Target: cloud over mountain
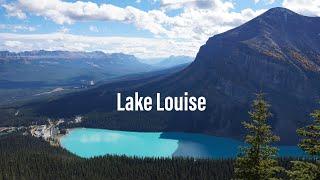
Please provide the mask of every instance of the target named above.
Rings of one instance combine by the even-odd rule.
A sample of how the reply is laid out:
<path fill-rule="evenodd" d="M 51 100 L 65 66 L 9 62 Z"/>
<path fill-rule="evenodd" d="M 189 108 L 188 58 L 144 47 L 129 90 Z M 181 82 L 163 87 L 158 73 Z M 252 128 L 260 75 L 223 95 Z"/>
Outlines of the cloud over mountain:
<path fill-rule="evenodd" d="M 167 55 L 180 55 L 186 52 L 188 56 L 194 56 L 201 44 L 204 44 L 209 37 L 226 31 L 243 24 L 266 11 L 262 6 L 256 7 L 244 6 L 240 8 L 236 1 L 232 0 L 155 0 L 151 2 L 159 5 L 149 9 L 144 9 L 136 5 L 137 3 L 121 6 L 114 4 L 98 1 L 77 1 L 73 2 L 60 0 L 44 0 L 40 3 L 36 0 L 15 0 L 8 2 L 4 1 L 1 6 L 5 10 L 7 18 L 24 19 L 25 22 L 35 17 L 54 24 L 61 27 L 53 32 L 37 33 L 33 32 L 32 36 L 34 40 L 29 42 L 28 46 L 19 46 L 20 50 L 29 50 L 36 47 L 40 44 L 45 47 L 67 48 L 66 50 L 72 50 L 68 44 L 72 44 L 69 40 L 74 39 L 74 44 L 80 44 L 77 48 L 88 50 L 93 50 L 97 47 L 92 43 L 86 43 L 92 39 L 96 39 L 90 33 L 94 33 L 102 34 L 104 30 L 108 30 L 112 27 L 105 26 L 103 23 L 112 22 L 125 25 L 140 33 L 140 35 L 130 34 L 120 37 L 125 42 L 132 42 L 132 39 L 148 38 L 147 42 L 153 42 L 147 46 L 152 46 L 151 50 L 158 49 L 152 45 L 161 38 L 166 41 L 167 49 L 181 50 Z M 278 4 L 298 12 L 304 15 L 320 16 L 320 1 L 316 0 L 283 0 L 283 2 L 271 0 L 253 0 L 249 3 Z M 69 35 L 59 36 L 62 37 L 72 37 L 76 36 L 80 39 L 71 38 L 67 38 L 64 43 L 62 38 L 60 43 L 52 44 L 50 39 L 55 39 L 56 37 L 49 37 L 49 41 L 39 42 L 34 41 L 44 35 L 55 34 L 57 37 L 57 32 L 62 32 Z M 140 57 L 145 47 L 138 46 L 147 43 L 135 42 L 138 47 L 123 48 L 128 44 L 122 45 L 114 45 L 112 51 L 124 49 Z M 72 27 L 82 23 L 88 23 L 87 30 L 90 34 L 84 36 L 85 33 L 81 33 L 73 34 Z M 20 44 L 1 41 L 0 46 L 5 50 L 11 50 L 13 47 L 5 45 Z M 151 53 L 156 57 L 165 55 L 161 46 L 158 51 Z M 108 51 L 110 47 L 102 45 L 98 50 Z M 99 27 L 94 24 L 89 24 L 97 22 L 103 24 Z M 104 35 L 103 39 L 110 39 L 109 35 Z M 176 48 L 177 46 L 186 47 L 186 49 Z M 194 45 L 194 49 L 190 50 L 190 45 Z M 15 39 L 9 41 L 23 41 Z M 111 35 L 112 36 L 119 37 L 119 35 Z M 21 28 L 16 30 L 24 31 Z M 81 46 L 81 44 L 86 44 L 85 46 Z M 4 37 L 5 33 L 0 36 Z M 16 27 L 21 26 L 17 24 Z"/>
<path fill-rule="evenodd" d="M 25 18 L 29 14 L 43 17 L 61 25 L 66 24 L 70 24 L 81 21 L 116 21 L 135 25 L 139 29 L 146 30 L 157 36 L 162 36 L 170 38 L 178 38 L 204 40 L 209 36 L 219 33 L 237 26 L 262 13 L 265 10 L 259 10 L 245 9 L 240 12 L 233 12 L 234 6 L 232 2 L 219 0 L 215 0 L 195 1 L 196 0 L 173 1 L 161 0 L 161 8 L 178 9 L 183 9 L 182 13 L 175 16 L 168 16 L 165 10 L 159 9 L 144 11 L 134 7 L 128 6 L 123 8 L 110 4 L 99 4 L 92 2 L 77 1 L 75 2 L 69 2 L 58 0 L 43 1 L 39 3 L 35 0 L 20 0 L 17 2 L 3 5 L 9 16 L 13 16 L 21 18 Z"/>
<path fill-rule="evenodd" d="M 158 57 L 167 57 L 173 54 L 194 56 L 198 50 L 196 47 L 200 46 L 197 42 L 173 41 L 166 39 L 146 38 L 124 37 L 103 37 L 95 36 L 73 35 L 65 33 L 39 34 L 24 34 L 0 33 L 0 49 L 5 49 L 11 51 L 30 50 L 42 49 L 47 50 L 58 50 L 81 51 L 103 51 L 107 53 L 112 53 L 121 52 L 129 54 L 133 54 L 141 58 L 145 58 L 154 57 L 155 51 Z"/>
<path fill-rule="evenodd" d="M 302 15 L 315 16 L 320 16 L 320 1 L 318 0 L 284 0 L 282 5 L 287 8 L 299 13 L 304 14 Z"/>

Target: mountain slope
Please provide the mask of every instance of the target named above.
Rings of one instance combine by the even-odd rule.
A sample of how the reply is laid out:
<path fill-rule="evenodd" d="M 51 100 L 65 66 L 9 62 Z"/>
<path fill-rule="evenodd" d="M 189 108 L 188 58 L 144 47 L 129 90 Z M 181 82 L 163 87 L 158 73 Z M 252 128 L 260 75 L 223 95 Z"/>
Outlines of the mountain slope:
<path fill-rule="evenodd" d="M 85 124 L 86 126 L 133 130 L 151 130 L 186 131 L 207 133 L 222 136 L 240 138 L 243 132 L 241 121 L 248 119 L 248 111 L 255 92 L 263 91 L 272 105 L 273 117 L 271 121 L 276 134 L 281 135 L 281 144 L 293 144 L 297 142 L 296 128 L 304 123 L 319 97 L 320 87 L 320 38 L 319 34 L 320 24 L 320 17 L 305 17 L 283 8 L 275 8 L 239 27 L 212 37 L 200 49 L 194 62 L 186 69 L 169 77 L 157 79 L 153 78 L 135 82 L 122 82 L 106 85 L 84 92 L 69 95 L 60 99 L 33 104 L 29 106 L 38 114 L 57 117 L 73 116 L 77 114 L 87 114 L 89 119 Z M 132 95 L 136 91 L 143 95 L 154 96 L 156 92 L 161 92 L 162 96 L 181 96 L 186 91 L 195 96 L 205 96 L 207 100 L 207 110 L 201 113 L 197 112 L 174 112 L 124 113 L 114 112 L 116 107 L 116 92 L 122 92 L 123 96 Z"/>

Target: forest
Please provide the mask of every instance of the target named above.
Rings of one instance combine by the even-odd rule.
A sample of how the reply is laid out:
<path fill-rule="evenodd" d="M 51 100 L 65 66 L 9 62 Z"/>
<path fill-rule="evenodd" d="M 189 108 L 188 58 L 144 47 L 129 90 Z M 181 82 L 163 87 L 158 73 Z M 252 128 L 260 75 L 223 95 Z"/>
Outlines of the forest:
<path fill-rule="evenodd" d="M 19 134 L 8 134 L 0 136 L 0 179 L 90 179 L 230 179 L 233 175 L 233 160 L 202 160 L 175 158 L 171 159 L 167 158 L 140 158 L 120 156 L 106 156 L 88 159 L 84 159 L 76 156 L 59 147 L 55 147 L 51 146 L 46 142 L 36 138 Z"/>
<path fill-rule="evenodd" d="M 126 179 L 209 179 L 218 180 L 231 179 L 234 175 L 233 171 L 234 167 L 234 159 L 224 159 L 216 160 L 205 159 L 161 158 L 140 158 L 120 156 L 107 156 L 85 159 L 78 157 L 59 147 L 50 146 L 47 142 L 30 136 L 25 136 L 18 133 L 16 134 L 8 134 L 0 135 L 0 179 L 31 179 L 35 180 L 40 179 Z M 285 167 L 290 167 L 291 158 L 279 159 L 281 165 Z"/>

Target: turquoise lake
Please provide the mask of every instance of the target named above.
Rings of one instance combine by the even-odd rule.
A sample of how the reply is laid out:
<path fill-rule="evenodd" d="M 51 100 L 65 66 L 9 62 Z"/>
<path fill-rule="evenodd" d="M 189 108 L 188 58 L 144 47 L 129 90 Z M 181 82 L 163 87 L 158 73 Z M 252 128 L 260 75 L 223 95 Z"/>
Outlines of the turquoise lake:
<path fill-rule="evenodd" d="M 237 156 L 238 146 L 243 145 L 241 142 L 233 139 L 191 133 L 159 132 L 138 132 L 120 131 L 101 129 L 79 128 L 70 131 L 70 133 L 61 138 L 60 142 L 62 147 L 79 156 L 88 158 L 91 157 L 110 154 L 111 155 L 122 155 L 144 157 L 178 157 L 176 156 L 203 158 L 228 158 Z M 304 154 L 297 146 L 280 146 L 279 156 L 303 156 Z"/>

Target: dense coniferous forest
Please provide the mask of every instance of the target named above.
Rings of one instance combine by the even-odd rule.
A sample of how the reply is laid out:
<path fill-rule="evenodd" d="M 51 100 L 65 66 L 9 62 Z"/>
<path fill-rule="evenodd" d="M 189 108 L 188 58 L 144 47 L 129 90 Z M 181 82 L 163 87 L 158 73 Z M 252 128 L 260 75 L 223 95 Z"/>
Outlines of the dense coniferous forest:
<path fill-rule="evenodd" d="M 174 158 L 175 159 L 153 158 L 130 158 L 122 156 L 109 156 L 86 159 L 80 158 L 58 147 L 51 147 L 48 143 L 36 138 L 28 136 L 24 136 L 19 134 L 13 134 L 9 135 L 0 135 L 0 179 L 90 179 L 230 179 L 233 175 L 233 160 L 201 160 Z"/>
<path fill-rule="evenodd" d="M 203 179 L 224 180 L 231 179 L 234 175 L 234 159 L 219 160 L 175 158 L 131 158 L 123 156 L 107 156 L 88 159 L 80 158 L 59 147 L 50 146 L 47 142 L 41 140 L 30 136 L 24 136 L 20 134 L 6 134 L 0 136 L 0 179 L 30 179 L 34 180 L 39 179 Z M 278 162 L 284 167 L 289 168 L 291 159 L 282 159 Z"/>

